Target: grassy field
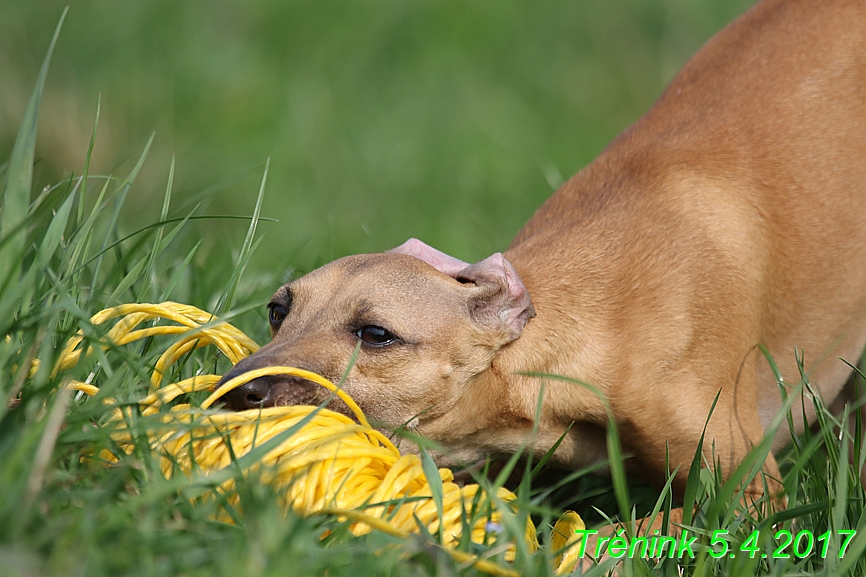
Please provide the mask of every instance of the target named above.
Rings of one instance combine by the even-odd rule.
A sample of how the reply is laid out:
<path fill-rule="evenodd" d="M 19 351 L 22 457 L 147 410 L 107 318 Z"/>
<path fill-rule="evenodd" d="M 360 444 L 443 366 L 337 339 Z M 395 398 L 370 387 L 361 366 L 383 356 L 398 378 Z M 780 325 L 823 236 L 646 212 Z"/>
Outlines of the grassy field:
<path fill-rule="evenodd" d="M 201 201 L 200 214 L 250 214 L 265 159 L 272 158 L 263 214 L 280 222 L 260 227 L 267 240 L 253 256 L 252 269 L 270 274 L 275 285 L 288 271 L 303 271 L 342 255 L 390 248 L 413 236 L 469 262 L 501 250 L 556 186 L 591 160 L 617 134 L 647 110 L 676 71 L 703 42 L 751 4 L 751 0 L 592 0 L 522 3 L 382 0 L 211 2 L 204 1 L 6 0 L 0 4 L 0 159 L 8 155 L 52 31 L 65 4 L 72 4 L 46 88 L 37 150 L 39 182 L 54 182 L 82 170 L 98 100 L 102 98 L 102 121 L 93 154 L 93 173 L 124 174 L 131 170 L 152 133 L 156 133 L 148 160 L 128 198 L 129 213 L 121 216 L 123 226 L 134 229 L 135 219 L 157 220 L 169 164 L 176 157 L 174 214 Z M 209 224 L 199 223 L 190 230 L 204 241 L 201 259 L 238 250 L 246 231 L 241 223 L 224 223 L 218 236 Z"/>
<path fill-rule="evenodd" d="M 585 162 L 648 105 L 688 52 L 739 9 L 710 3 L 604 2 L 560 6 L 551 2 L 528 8 L 423 2 L 412 5 L 345 3 L 336 12 L 319 3 L 260 3 L 243 10 L 229 4 L 143 3 L 122 14 L 107 3 L 73 4 L 50 68 L 40 68 L 60 9 L 45 23 L 51 4 L 10 1 L 0 5 L 0 23 L 14 33 L 0 34 L 4 66 L 0 170 L 0 336 L 0 512 L 0 576 L 202 575 L 473 575 L 480 571 L 443 553 L 433 534 L 405 542 L 378 533 L 352 539 L 344 523 L 330 517 L 302 518 L 279 511 L 269 486 L 241 479 L 238 489 L 244 514 L 238 525 L 213 520 L 227 504 L 200 498 L 201 485 L 165 481 L 149 451 L 123 452 L 110 437 L 100 401 L 60 393 L 63 378 L 91 379 L 109 396 L 133 405 L 142 395 L 159 350 L 157 342 L 95 354 L 64 373 L 51 372 L 63 343 L 79 329 L 93 342 L 103 334 L 87 321 L 94 312 L 117 303 L 174 300 L 215 311 L 264 343 L 263 301 L 283 277 L 348 252 L 386 248 L 413 234 L 469 260 L 501 248 L 552 187 Z M 836 418 L 819 406 L 820 428 L 798 440 L 780 460 L 790 507 L 767 519 L 740 509 L 737 488 L 764 458 L 762 444 L 729 483 L 722 483 L 700 462 L 693 463 L 685 505 L 697 513 L 686 525 L 699 538 L 694 560 L 624 563 L 624 575 L 866 575 L 866 520 L 857 472 L 866 454 L 859 440 L 836 429 Z M 612 428 L 613 482 L 580 474 L 545 483 L 526 474 L 518 490 L 517 510 L 534 513 L 543 547 L 536 553 L 520 552 L 511 568 L 522 576 L 553 575 L 548 524 L 566 506 L 597 522 L 606 514 L 625 521 L 671 507 L 669 495 L 626 481 Z M 800 558 L 790 545 L 776 557 L 778 531 L 828 533 L 826 556 L 817 548 Z M 225 370 L 229 363 L 214 352 L 203 350 L 187 357 L 172 378 Z M 704 546 L 715 529 L 729 530 L 736 555 L 715 559 Z M 508 566 L 498 553 L 464 543 L 464 550 Z M 239 46 L 258 53 L 260 66 L 244 77 L 247 56 Z M 94 86 L 105 86 L 98 131 L 93 130 L 98 100 Z M 167 121 L 168 143 L 148 133 Z M 206 23 L 200 37 L 187 35 L 189 23 Z M 859 531 L 839 558 L 845 530 Z M 210 55 L 200 67 L 184 68 L 202 51 Z M 654 46 L 641 62 L 625 55 Z M 109 453 L 118 460 L 110 465 L 91 458 Z M 799 396 L 789 399 L 792 412 L 808 401 Z M 247 79 L 223 85 L 224 73 Z M 112 104 L 125 98 L 139 111 Z M 113 93 L 110 78 L 127 86 Z"/>

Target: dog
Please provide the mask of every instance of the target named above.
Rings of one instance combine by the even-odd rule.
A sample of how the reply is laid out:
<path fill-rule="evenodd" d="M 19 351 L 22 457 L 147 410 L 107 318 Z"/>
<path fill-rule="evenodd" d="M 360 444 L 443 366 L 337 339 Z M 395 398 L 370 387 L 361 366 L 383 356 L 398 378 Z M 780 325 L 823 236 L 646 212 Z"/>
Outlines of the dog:
<path fill-rule="evenodd" d="M 705 425 L 704 454 L 726 478 L 761 439 L 782 405 L 777 378 L 758 345 L 769 351 L 790 391 L 801 379 L 794 351 L 802 350 L 811 386 L 829 403 L 840 395 L 852 369 L 838 358 L 857 361 L 866 341 L 866 4 L 860 0 L 763 0 L 709 41 L 673 80 L 654 106 L 542 205 L 505 251 L 470 265 L 413 239 L 388 252 L 343 257 L 279 288 L 268 306 L 273 341 L 229 371 L 224 380 L 260 367 L 291 364 L 340 381 L 357 347 L 357 357 L 342 387 L 384 431 L 405 428 L 444 447 L 439 465 L 466 463 L 523 450 L 535 426 L 532 449 L 542 455 L 562 439 L 551 459 L 561 467 L 578 469 L 606 459 L 605 431 L 611 414 L 634 469 L 659 484 L 677 467 L 673 488 L 681 493 Z M 321 403 L 329 392 L 298 378 L 269 377 L 252 381 L 226 396 L 230 408 Z M 746 498 L 761 499 L 767 487 L 775 499 L 783 494 L 777 462 L 771 452 L 762 466 L 765 476 L 747 484 Z M 813 423 L 816 411 L 806 402 L 806 415 L 792 411 L 797 432 Z M 601 394 L 569 381 L 537 377 L 537 373 L 560 375 L 593 385 Z M 773 438 L 773 452 L 791 441 L 787 425 Z M 338 400 L 330 408 L 347 412 Z"/>

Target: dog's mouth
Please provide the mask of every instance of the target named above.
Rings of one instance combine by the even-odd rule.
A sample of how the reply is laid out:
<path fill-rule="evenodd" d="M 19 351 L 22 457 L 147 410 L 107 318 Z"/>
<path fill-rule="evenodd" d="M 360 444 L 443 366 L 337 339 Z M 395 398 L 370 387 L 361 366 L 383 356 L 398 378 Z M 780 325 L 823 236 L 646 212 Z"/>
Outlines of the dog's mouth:
<path fill-rule="evenodd" d="M 217 402 L 234 411 L 252 410 L 270 407 L 307 405 L 313 406 L 326 403 L 326 408 L 357 421 L 356 417 L 347 404 L 322 386 L 302 378 L 276 375 L 256 378 L 226 393 Z M 218 386 L 237 376 L 230 371 L 223 377 Z"/>

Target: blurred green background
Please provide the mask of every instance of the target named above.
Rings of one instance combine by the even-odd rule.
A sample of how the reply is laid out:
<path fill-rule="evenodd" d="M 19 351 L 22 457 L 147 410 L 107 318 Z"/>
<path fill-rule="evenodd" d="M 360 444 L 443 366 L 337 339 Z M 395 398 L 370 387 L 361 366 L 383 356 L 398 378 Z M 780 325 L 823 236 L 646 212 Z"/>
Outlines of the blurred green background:
<path fill-rule="evenodd" d="M 73 0 L 51 67 L 40 116 L 36 183 L 40 186 L 81 172 L 100 93 L 102 112 L 92 172 L 125 176 L 155 130 L 155 144 L 128 203 L 124 225 L 131 230 L 157 220 L 172 155 L 177 161 L 173 215 L 204 200 L 198 214 L 251 214 L 266 158 L 272 158 L 263 215 L 280 221 L 259 226 L 265 238 L 250 266 L 268 293 L 281 281 L 345 254 L 383 250 L 414 236 L 468 261 L 505 249 L 513 235 L 555 188 L 587 163 L 616 135 L 649 108 L 668 81 L 702 43 L 751 4 L 751 0 L 595 0 L 516 2 L 497 0 L 220 1 L 188 0 Z M 0 4 L 0 159 L 7 158 L 51 35 L 66 1 L 3 0 Z M 217 258 L 238 251 L 247 225 L 242 221 L 201 221 L 191 234 L 205 241 L 199 259 Z"/>

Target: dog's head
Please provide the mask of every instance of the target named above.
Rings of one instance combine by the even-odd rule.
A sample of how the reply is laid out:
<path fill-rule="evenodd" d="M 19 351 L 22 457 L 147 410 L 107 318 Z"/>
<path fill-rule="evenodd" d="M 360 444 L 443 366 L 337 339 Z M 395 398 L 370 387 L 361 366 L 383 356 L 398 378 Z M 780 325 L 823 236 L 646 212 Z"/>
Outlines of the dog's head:
<path fill-rule="evenodd" d="M 385 430 L 406 426 L 424 435 L 424 423 L 441 418 L 460 404 L 475 377 L 489 368 L 498 350 L 520 336 L 524 326 L 535 313 L 529 296 L 515 269 L 500 253 L 470 265 L 438 251 L 413 238 L 387 253 L 348 256 L 326 265 L 278 289 L 268 306 L 272 341 L 250 357 L 239 362 L 222 381 L 254 369 L 270 366 L 292 366 L 316 372 L 337 383 L 344 376 L 355 349 L 359 351 L 342 388 L 361 406 L 370 421 Z M 266 377 L 255 380 L 225 395 L 228 406 L 236 410 L 275 405 L 318 404 L 329 396 L 329 391 L 304 380 L 285 377 Z M 346 405 L 333 399 L 328 408 L 349 414 Z"/>

